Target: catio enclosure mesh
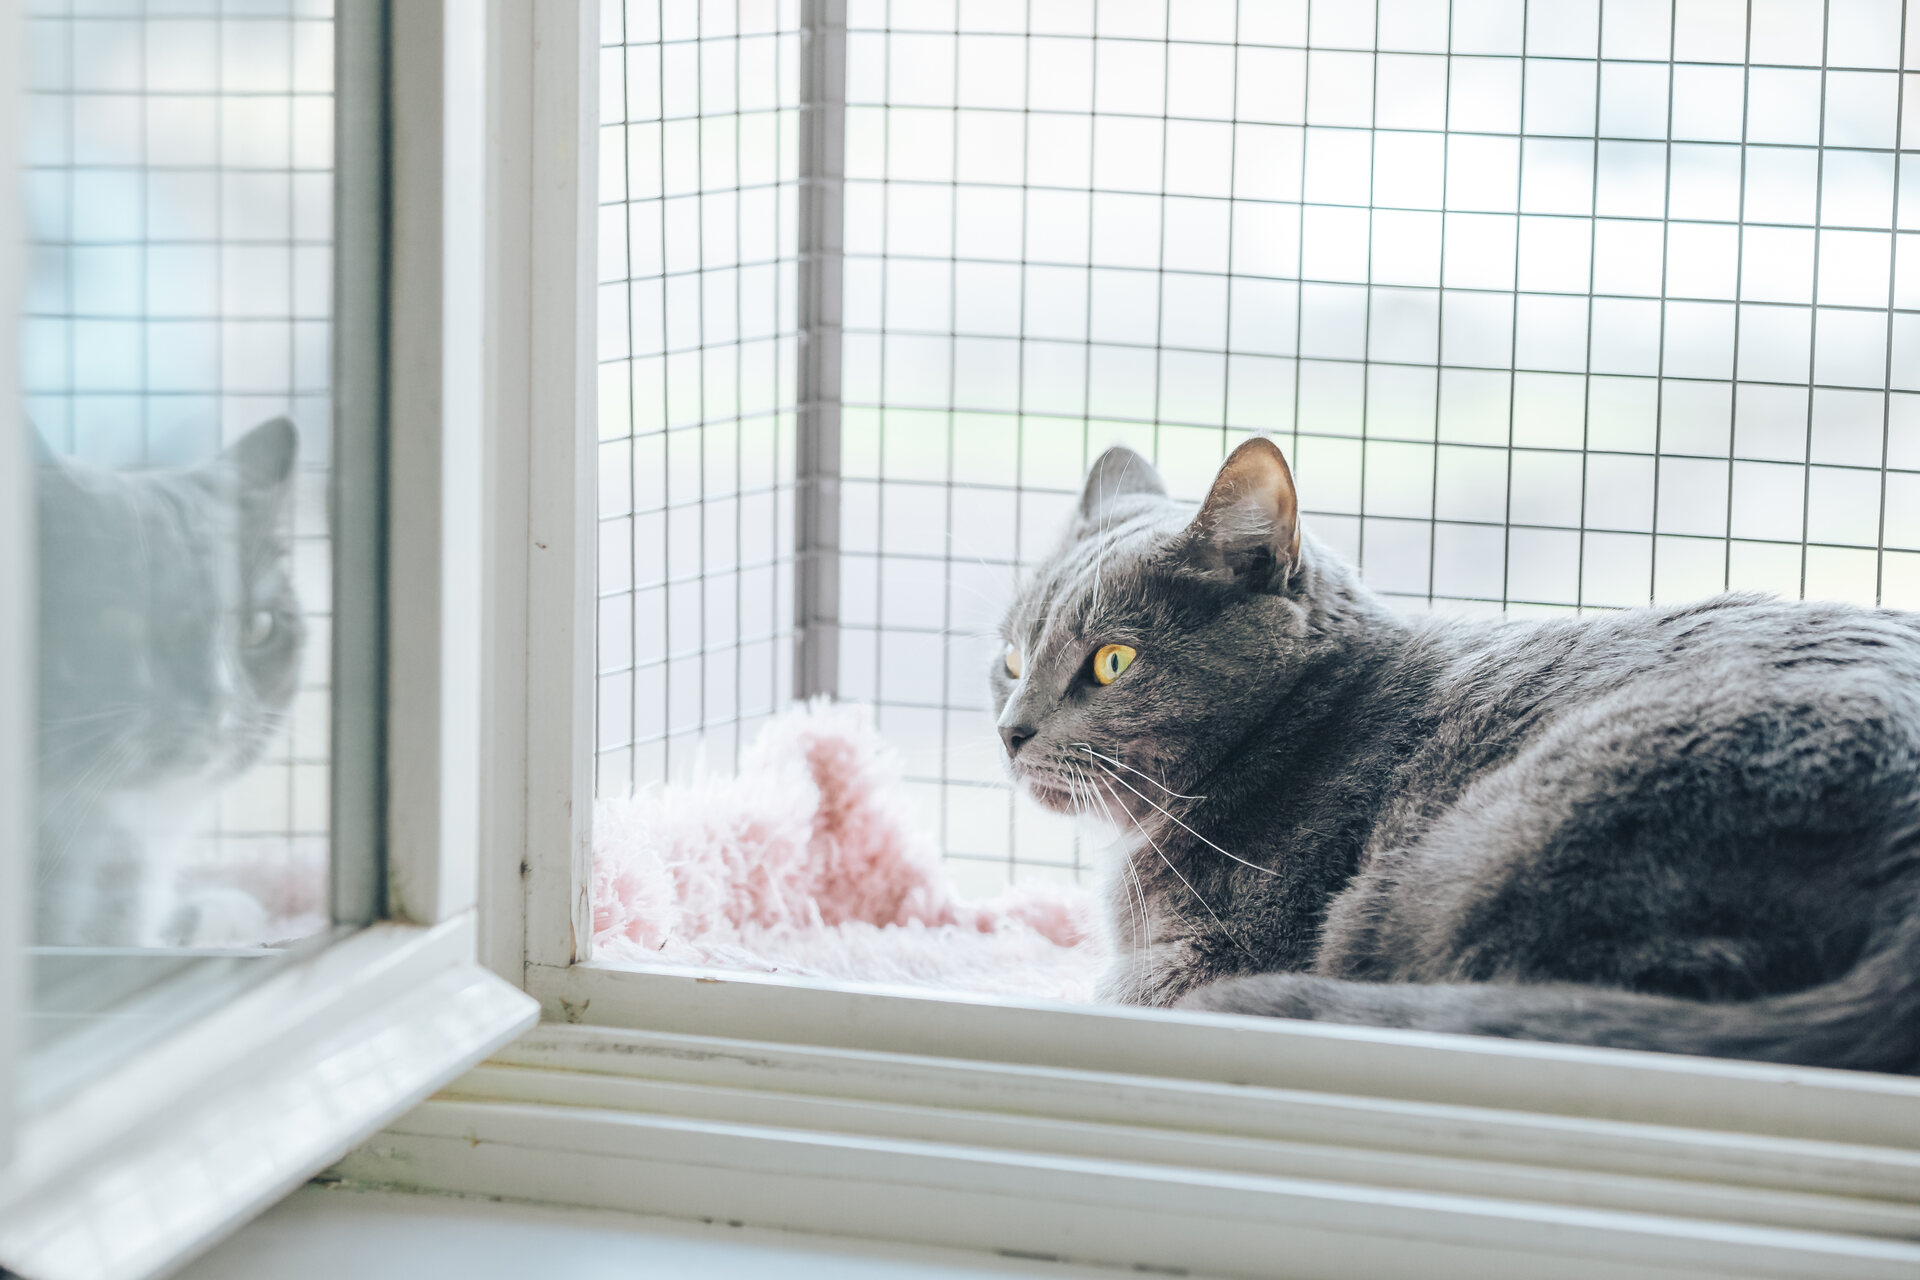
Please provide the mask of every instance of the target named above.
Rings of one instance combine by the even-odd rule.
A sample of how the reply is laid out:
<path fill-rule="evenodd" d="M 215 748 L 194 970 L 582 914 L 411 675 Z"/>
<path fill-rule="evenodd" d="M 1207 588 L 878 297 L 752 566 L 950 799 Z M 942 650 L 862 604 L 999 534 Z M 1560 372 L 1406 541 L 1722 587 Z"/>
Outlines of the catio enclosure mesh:
<path fill-rule="evenodd" d="M 302 882 L 323 883 L 329 824 L 330 551 L 326 524 L 331 410 L 329 396 L 333 178 L 334 30 L 332 0 L 28 0 L 21 20 L 27 44 L 23 181 L 30 241 L 21 362 L 25 411 L 51 449 L 106 468 L 199 463 L 265 419 L 284 414 L 299 428 L 300 454 L 289 533 L 293 573 L 309 632 L 301 680 L 288 722 L 258 766 L 225 790 L 195 855 L 209 873 L 232 860 L 307 868 Z"/>
<path fill-rule="evenodd" d="M 1197 499 L 1225 451 L 1252 431 L 1277 436 L 1293 462 L 1310 528 L 1407 608 L 1498 614 L 1625 606 L 1743 587 L 1920 608 L 1920 244 L 1920 175 L 1901 149 L 1920 146 L 1919 40 L 1898 0 L 847 0 L 846 17 L 843 326 L 840 411 L 839 695 L 873 702 L 951 859 L 983 889 L 1013 876 L 1079 876 L 1073 835 L 1005 790 L 983 702 L 993 631 L 1018 573 L 1056 538 L 1092 456 L 1121 440 L 1154 457 L 1177 495 Z"/>
<path fill-rule="evenodd" d="M 796 1 L 603 0 L 601 80 L 597 792 L 611 795 L 700 764 L 729 769 L 762 720 L 789 699 L 792 686 L 794 477 L 798 320 L 799 21 Z"/>

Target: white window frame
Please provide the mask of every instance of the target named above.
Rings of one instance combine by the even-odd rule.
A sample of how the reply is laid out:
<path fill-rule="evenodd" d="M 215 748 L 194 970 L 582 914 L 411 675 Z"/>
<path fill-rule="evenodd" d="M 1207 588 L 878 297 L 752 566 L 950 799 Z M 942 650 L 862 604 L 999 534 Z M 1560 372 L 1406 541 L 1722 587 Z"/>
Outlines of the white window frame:
<path fill-rule="evenodd" d="M 34 629 L 27 610 L 7 605 L 34 598 L 34 567 L 30 451 L 24 431 L 12 436 L 0 427 L 0 432 L 0 571 L 0 1029 L 22 1026 L 26 1007 L 25 940 L 30 914 L 26 901 L 29 859 L 5 856 L 4 850 L 31 848 L 36 837 L 30 815 L 34 801 Z M 0 200 L 0 405 L 19 404 L 19 324 L 25 220 L 18 196 Z M 21 120 L 16 92 L 0 92 L 0 174 L 19 172 Z M 15 5 L 0 11 L 0 68 L 23 66 L 22 27 Z M 15 1038 L 0 1032 L 0 1100 L 18 1097 L 17 1044 Z M 0 1106 L 0 1168 L 11 1158 L 16 1120 L 12 1106 Z"/>
<path fill-rule="evenodd" d="M 1086 1007 L 594 962 L 590 956 L 594 447 L 592 358 L 598 47 L 596 0 L 492 1 L 495 95 L 492 385 L 494 464 L 488 806 L 482 928 L 487 962 L 540 1000 L 545 1025 L 344 1160 L 336 1172 L 363 1181 L 1214 1274 L 1449 1275 L 1914 1274 L 1920 1254 L 1920 1080 L 1547 1044 L 1174 1012 Z M 844 43 L 844 0 L 803 0 L 804 55 L 815 74 L 837 74 Z M 815 307 L 802 342 L 831 353 L 835 315 Z M 836 122 L 831 94 L 806 103 L 803 138 Z M 802 251 L 810 271 L 839 244 L 831 235 Z"/>
<path fill-rule="evenodd" d="M 405 0 L 385 6 L 387 123 L 361 116 L 386 160 L 388 268 L 384 351 L 388 413 L 387 487 L 384 904 L 367 884 L 336 886 L 336 899 L 361 900 L 378 922 L 280 971 L 220 1009 L 39 1111 L 17 1117 L 11 1158 L 0 1166 L 0 1264 L 38 1280 L 138 1277 L 170 1271 L 535 1022 L 535 1003 L 478 963 L 478 887 L 483 757 L 482 640 L 486 334 L 480 287 L 486 270 L 487 28 L 464 0 Z M 15 852 L 32 847 L 17 815 L 29 812 L 30 672 L 31 526 L 23 520 L 26 444 L 17 413 L 0 423 L 9 457 L 0 480 L 0 815 L 0 846 Z M 12 890 L 31 858 L 8 857 L 0 890 L 1 1085 L 17 1036 L 24 895 Z M 0 298 L 17 298 L 19 209 L 0 201 Z M 15 306 L 0 309 L 0 403 L 14 404 Z M 0 78 L 0 171 L 10 172 L 19 77 Z M 0 58 L 15 66 L 19 27 L 11 5 L 0 14 Z"/>

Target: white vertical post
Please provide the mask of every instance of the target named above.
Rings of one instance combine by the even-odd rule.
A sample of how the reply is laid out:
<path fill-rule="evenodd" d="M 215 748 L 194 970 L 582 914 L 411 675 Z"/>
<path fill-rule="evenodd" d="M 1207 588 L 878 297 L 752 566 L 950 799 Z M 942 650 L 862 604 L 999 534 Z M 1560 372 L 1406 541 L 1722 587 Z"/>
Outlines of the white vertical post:
<path fill-rule="evenodd" d="M 488 598 L 483 660 L 486 700 L 483 707 L 484 779 L 480 882 L 479 953 L 483 963 L 515 985 L 524 985 L 526 908 L 528 603 L 527 557 L 528 368 L 523 356 L 529 340 L 527 249 L 530 243 L 532 6 L 515 0 L 489 0 L 491 97 L 489 102 L 488 233 L 487 361 L 489 382 L 487 425 L 489 459 L 486 478 Z"/>
<path fill-rule="evenodd" d="M 591 787 L 594 677 L 596 353 L 594 297 L 598 176 L 598 0 L 494 0 L 496 88 L 490 175 L 492 285 L 488 303 L 491 452 L 490 600 L 488 625 L 487 820 L 484 844 L 482 957 L 497 972 L 523 986 L 525 964 L 563 966 L 588 957 L 591 937 Z"/>
<path fill-rule="evenodd" d="M 474 907 L 479 836 L 484 362 L 483 333 L 486 28 L 459 0 L 406 0 L 391 6 L 391 133 L 389 347 L 389 534 L 387 714 L 387 909 L 395 919 L 434 924 Z"/>
<path fill-rule="evenodd" d="M 32 913 L 28 895 L 36 852 L 35 738 L 36 628 L 35 520 L 31 455 L 18 378 L 21 249 L 26 237 L 21 208 L 19 170 L 20 88 L 26 82 L 17 5 L 0 6 L 0 86 L 0 172 L 8 182 L 0 199 L 0 1165 L 10 1159 L 19 1085 L 18 1066 L 26 1015 L 26 951 Z"/>
<path fill-rule="evenodd" d="M 802 698 L 837 691 L 841 442 L 841 353 L 846 45 L 845 0 L 802 0 L 802 58 L 800 164 L 799 293 L 801 344 L 799 367 L 796 488 L 795 695 Z"/>

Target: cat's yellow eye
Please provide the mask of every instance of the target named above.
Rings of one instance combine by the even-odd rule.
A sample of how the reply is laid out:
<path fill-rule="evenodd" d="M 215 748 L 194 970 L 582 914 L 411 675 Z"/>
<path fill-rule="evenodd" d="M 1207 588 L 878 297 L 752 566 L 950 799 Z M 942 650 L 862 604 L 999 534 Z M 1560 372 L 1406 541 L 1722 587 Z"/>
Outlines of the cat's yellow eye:
<path fill-rule="evenodd" d="M 1021 679 L 1023 672 L 1023 661 L 1021 651 L 1017 646 L 1009 645 L 1006 651 L 1004 660 L 1006 669 L 1010 677 L 1016 680 Z"/>
<path fill-rule="evenodd" d="M 1109 685 L 1132 664 L 1137 653 L 1130 645 L 1110 644 L 1101 647 L 1094 656 L 1093 668 L 1095 677 L 1101 685 Z"/>

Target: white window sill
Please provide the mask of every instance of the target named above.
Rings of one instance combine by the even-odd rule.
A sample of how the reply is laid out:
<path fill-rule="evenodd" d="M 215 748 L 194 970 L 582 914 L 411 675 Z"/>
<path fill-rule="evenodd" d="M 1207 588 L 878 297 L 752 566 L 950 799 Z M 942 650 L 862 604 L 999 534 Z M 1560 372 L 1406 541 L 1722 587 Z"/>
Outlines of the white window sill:
<path fill-rule="evenodd" d="M 534 1023 L 537 1011 L 531 999 L 475 964 L 471 914 L 432 928 L 378 924 L 284 970 L 224 1007 L 23 1122 L 13 1162 L 0 1175 L 0 1264 L 36 1280 L 118 1280 L 168 1271 L 283 1195 L 353 1145 Z"/>
<path fill-rule="evenodd" d="M 1081 1269 L 964 1251 L 920 1249 L 716 1224 L 697 1224 L 602 1211 L 315 1186 L 299 1190 L 180 1274 L 180 1280 L 402 1280 L 446 1276 L 469 1280 L 524 1280 L 529 1276 L 636 1277 L 658 1280 L 986 1280 L 1017 1276 L 1043 1280 L 1115 1280 L 1111 1269 Z"/>
<path fill-rule="evenodd" d="M 1509 1042 L 1189 1015 L 915 999 L 773 981 L 627 973 L 582 966 L 533 976 L 550 1015 L 633 1026 L 543 1025 L 351 1154 L 336 1171 L 354 1183 L 474 1194 L 1102 1264 L 1231 1276 L 1314 1276 L 1665 1276 L 1726 1274 L 1904 1278 L 1920 1273 L 1920 1080 Z"/>

